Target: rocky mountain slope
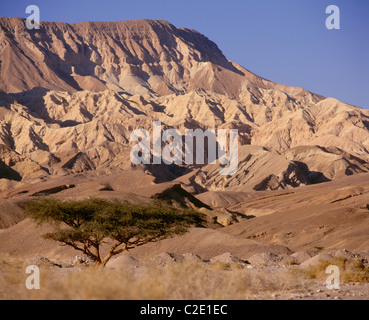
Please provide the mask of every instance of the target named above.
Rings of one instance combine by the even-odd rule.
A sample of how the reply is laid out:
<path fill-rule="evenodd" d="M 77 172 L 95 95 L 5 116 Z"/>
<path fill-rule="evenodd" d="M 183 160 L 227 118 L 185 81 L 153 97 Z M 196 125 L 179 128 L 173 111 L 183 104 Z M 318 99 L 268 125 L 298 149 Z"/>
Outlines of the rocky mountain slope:
<path fill-rule="evenodd" d="M 245 91 L 252 91 L 255 99 L 259 98 L 258 88 L 269 89 L 276 87 L 292 95 L 296 95 L 317 101 L 322 97 L 316 95 L 310 96 L 306 91 L 275 84 L 259 77 L 226 59 L 215 43 L 196 31 L 182 28 L 177 28 L 165 21 L 142 20 L 115 22 L 88 22 L 73 24 L 42 22 L 40 30 L 28 30 L 25 25 L 25 20 L 18 18 L 0 18 L 1 81 L 0 90 L 7 92 L 19 92 L 39 87 L 55 90 L 72 91 L 84 90 L 99 91 L 108 89 L 135 94 L 155 93 L 162 95 L 187 92 L 200 88 L 233 97 L 238 97 Z"/>
<path fill-rule="evenodd" d="M 0 18 L 0 191 L 44 181 L 56 176 L 96 172 L 104 176 L 115 172 L 129 172 L 135 169 L 130 162 L 129 154 L 132 146 L 129 142 L 130 133 L 137 128 L 151 129 L 153 120 L 161 121 L 164 128 L 175 127 L 183 134 L 185 129 L 239 129 L 239 169 L 236 175 L 225 178 L 219 175 L 219 164 L 203 166 L 182 166 L 150 165 L 143 168 L 144 172 L 155 177 L 157 182 L 173 180 L 184 174 L 187 180 L 187 186 L 198 192 L 209 190 L 254 190 L 283 189 L 332 180 L 345 176 L 368 171 L 369 139 L 369 111 L 297 88 L 273 83 L 226 59 L 215 43 L 196 31 L 176 27 L 165 21 L 144 20 L 117 22 L 93 22 L 73 24 L 42 22 L 40 30 L 26 30 L 24 18 Z"/>

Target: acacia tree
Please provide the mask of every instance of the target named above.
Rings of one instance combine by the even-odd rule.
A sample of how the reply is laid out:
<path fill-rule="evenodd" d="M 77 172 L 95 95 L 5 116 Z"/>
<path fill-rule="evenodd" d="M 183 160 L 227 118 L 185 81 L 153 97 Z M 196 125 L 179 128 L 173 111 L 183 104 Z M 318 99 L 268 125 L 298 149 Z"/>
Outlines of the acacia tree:
<path fill-rule="evenodd" d="M 157 202 L 150 204 L 133 204 L 115 200 L 111 201 L 96 198 L 75 201 L 71 200 L 65 201 L 54 199 L 40 199 L 28 202 L 25 206 L 25 214 L 39 224 L 50 223 L 55 227 L 54 232 L 45 234 L 44 238 L 54 240 L 84 253 L 95 261 L 95 266 L 105 266 L 112 257 L 125 251 L 148 243 L 161 240 L 172 236 L 186 233 L 191 226 L 203 226 L 206 220 L 203 214 L 191 209 L 178 209 L 165 203 Z M 104 243 L 109 245 L 109 249 L 103 258 L 101 247 Z"/>

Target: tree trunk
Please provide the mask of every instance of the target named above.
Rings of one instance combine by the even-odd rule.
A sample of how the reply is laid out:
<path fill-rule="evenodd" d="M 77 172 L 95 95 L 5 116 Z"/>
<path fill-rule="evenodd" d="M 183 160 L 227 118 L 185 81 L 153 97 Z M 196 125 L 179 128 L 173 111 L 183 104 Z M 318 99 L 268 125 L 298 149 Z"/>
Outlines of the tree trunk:
<path fill-rule="evenodd" d="M 112 252 L 111 254 L 110 252 L 101 262 L 102 267 L 104 268 L 108 262 L 113 256 Z"/>

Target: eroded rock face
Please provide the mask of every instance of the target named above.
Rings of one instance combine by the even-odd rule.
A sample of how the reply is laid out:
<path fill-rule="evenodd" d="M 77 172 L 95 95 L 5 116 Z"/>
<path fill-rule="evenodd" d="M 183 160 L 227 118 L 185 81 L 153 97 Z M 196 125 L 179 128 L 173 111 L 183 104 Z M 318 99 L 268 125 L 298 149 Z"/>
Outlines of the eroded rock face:
<path fill-rule="evenodd" d="M 193 30 L 177 28 L 165 21 L 144 20 L 106 23 L 102 22 L 72 24 L 43 22 L 39 31 L 26 29 L 24 18 L 0 18 L 0 91 L 0 125 L 0 190 L 12 188 L 20 183 L 42 181 L 51 176 L 103 170 L 107 175 L 114 170 L 132 170 L 129 154 L 132 146 L 129 142 L 131 132 L 138 127 L 152 132 L 153 120 L 161 121 L 163 128 L 176 127 L 183 135 L 185 129 L 237 129 L 239 134 L 239 169 L 236 175 L 227 177 L 219 176 L 219 165 L 199 166 L 190 179 L 190 185 L 199 192 L 209 190 L 273 190 L 291 188 L 306 184 L 323 182 L 368 171 L 369 130 L 368 125 L 369 111 L 317 95 L 302 89 L 277 84 L 266 80 L 227 60 L 217 46 L 203 35 Z M 162 181 L 173 180 L 186 170 L 163 167 L 148 166 L 144 171 Z"/>
<path fill-rule="evenodd" d="M 204 87 L 210 90 L 217 89 L 226 93 L 224 89 L 220 89 L 225 81 L 216 79 L 216 74 L 223 70 L 242 76 L 243 73 L 230 63 L 214 43 L 201 34 L 193 30 L 177 28 L 165 21 L 144 20 L 115 22 L 88 22 L 73 24 L 42 22 L 38 32 L 26 30 L 24 18 L 1 18 L 0 24 L 2 28 L 1 39 L 1 50 L 3 70 L 1 74 L 7 81 L 2 81 L 0 89 L 7 92 L 14 92 L 28 90 L 34 87 L 71 91 L 82 90 L 102 91 L 108 89 L 127 92 L 134 94 L 157 93 L 161 95 L 176 92 L 183 92 L 193 88 Z M 22 68 L 17 67 L 16 63 L 21 63 Z M 236 87 L 231 89 L 236 95 Z"/>

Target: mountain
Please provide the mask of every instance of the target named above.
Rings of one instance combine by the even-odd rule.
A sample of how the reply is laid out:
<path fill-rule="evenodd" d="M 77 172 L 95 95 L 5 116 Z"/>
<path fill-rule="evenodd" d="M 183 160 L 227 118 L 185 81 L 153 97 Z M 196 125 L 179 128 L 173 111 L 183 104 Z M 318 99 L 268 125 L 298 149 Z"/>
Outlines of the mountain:
<path fill-rule="evenodd" d="M 165 21 L 143 20 L 115 22 L 86 22 L 74 24 L 42 22 L 40 30 L 27 30 L 24 18 L 0 18 L 0 189 L 5 191 L 51 181 L 55 178 L 91 173 L 91 178 L 121 173 L 128 175 L 140 170 L 150 178 L 150 183 L 181 181 L 184 187 L 198 193 L 210 190 L 277 190 L 328 181 L 369 171 L 369 111 L 312 93 L 304 89 L 273 83 L 226 59 L 216 44 L 197 31 L 176 27 Z M 228 177 L 219 176 L 219 165 L 148 165 L 137 168 L 131 165 L 129 155 L 132 145 L 129 141 L 130 133 L 137 128 L 151 130 L 153 120 L 161 121 L 164 128 L 174 127 L 184 134 L 184 129 L 239 129 L 239 169 L 236 175 Z"/>
<path fill-rule="evenodd" d="M 25 25 L 25 20 L 18 18 L 0 18 L 0 47 L 1 57 L 0 90 L 7 92 L 19 92 L 29 90 L 35 87 L 72 92 L 81 90 L 102 91 L 107 89 L 134 94 L 155 93 L 161 95 L 173 93 L 180 94 L 201 88 L 232 97 L 239 97 L 244 92 L 252 92 L 256 98 L 260 96 L 258 88 L 268 89 L 277 88 L 288 93 L 303 96 L 308 93 L 304 90 L 276 84 L 259 77 L 238 65 L 227 60 L 217 46 L 203 35 L 193 30 L 175 27 L 166 21 L 143 20 L 115 22 L 86 22 L 73 24 L 42 22 L 40 30 L 28 30 Z M 313 95 L 310 99 L 316 101 L 322 97 Z"/>

